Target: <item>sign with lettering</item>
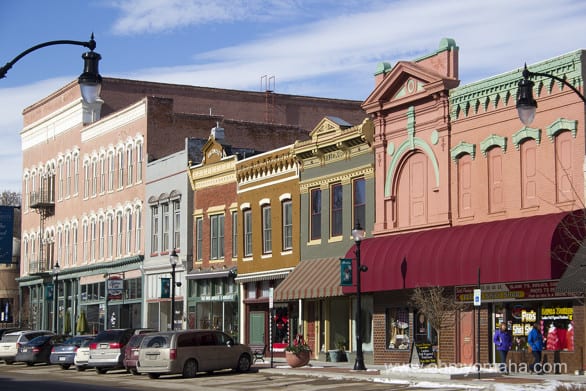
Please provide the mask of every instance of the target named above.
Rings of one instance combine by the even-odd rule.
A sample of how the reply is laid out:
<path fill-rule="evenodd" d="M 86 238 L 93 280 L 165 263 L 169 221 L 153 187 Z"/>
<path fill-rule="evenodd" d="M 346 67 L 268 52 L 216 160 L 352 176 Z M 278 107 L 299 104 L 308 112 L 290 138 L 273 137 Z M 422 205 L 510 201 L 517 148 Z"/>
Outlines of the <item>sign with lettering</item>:
<path fill-rule="evenodd" d="M 352 286 L 353 284 L 352 269 L 352 259 L 342 258 L 340 260 L 340 281 L 341 281 L 340 285 L 343 286 Z"/>
<path fill-rule="evenodd" d="M 487 302 L 500 302 L 516 300 L 536 299 L 556 297 L 568 297 L 572 294 L 561 293 L 556 292 L 556 287 L 559 280 L 554 280 L 550 281 L 542 281 L 510 283 L 484 284 L 480 286 L 481 290 L 480 300 Z M 471 285 L 467 286 L 457 286 L 455 290 L 455 299 L 459 302 L 473 302 L 475 298 L 474 294 L 477 287 L 476 285 Z"/>
<path fill-rule="evenodd" d="M 437 364 L 437 358 L 434 351 L 431 343 L 413 343 L 411 348 L 410 357 L 410 365 L 416 365 L 423 366 L 433 364 Z"/>

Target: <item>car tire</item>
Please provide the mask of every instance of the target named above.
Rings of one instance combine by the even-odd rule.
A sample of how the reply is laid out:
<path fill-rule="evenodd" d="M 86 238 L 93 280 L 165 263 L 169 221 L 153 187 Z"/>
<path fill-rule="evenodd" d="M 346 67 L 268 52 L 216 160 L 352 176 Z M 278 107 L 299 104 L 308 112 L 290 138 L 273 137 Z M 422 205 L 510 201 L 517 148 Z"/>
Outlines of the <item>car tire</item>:
<path fill-rule="evenodd" d="M 238 372 L 246 372 L 250 370 L 251 364 L 251 360 L 250 356 L 246 354 L 242 354 L 239 358 L 237 367 L 234 369 Z"/>
<path fill-rule="evenodd" d="M 70 368 L 71 364 L 63 364 L 59 366 L 64 370 L 68 370 Z"/>
<path fill-rule="evenodd" d="M 86 367 L 84 366 L 76 366 L 76 370 L 80 372 L 82 372 L 86 370 Z"/>
<path fill-rule="evenodd" d="M 6 359 L 5 362 L 7 365 L 12 365 L 14 361 L 12 360 Z"/>
<path fill-rule="evenodd" d="M 158 379 L 160 376 L 160 374 L 158 373 L 149 373 L 148 375 L 150 379 Z"/>
<path fill-rule="evenodd" d="M 26 365 L 27 366 L 29 367 L 34 365 L 34 363 L 32 362 L 28 362 L 27 360 Z"/>
<path fill-rule="evenodd" d="M 183 378 L 193 378 L 196 376 L 198 367 L 197 362 L 193 359 L 188 359 L 184 365 L 182 373 Z"/>
<path fill-rule="evenodd" d="M 96 368 L 96 373 L 99 374 L 105 374 L 107 373 L 107 369 L 101 368 Z"/>
<path fill-rule="evenodd" d="M 138 371 L 136 370 L 138 369 L 133 368 L 129 370 L 131 374 L 136 376 L 140 375 Z"/>

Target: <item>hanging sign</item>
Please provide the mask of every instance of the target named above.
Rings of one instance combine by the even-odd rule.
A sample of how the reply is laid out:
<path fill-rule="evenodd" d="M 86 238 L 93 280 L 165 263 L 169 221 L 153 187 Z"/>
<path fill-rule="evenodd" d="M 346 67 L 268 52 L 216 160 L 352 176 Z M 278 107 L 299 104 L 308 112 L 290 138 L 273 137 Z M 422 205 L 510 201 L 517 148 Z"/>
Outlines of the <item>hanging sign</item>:
<path fill-rule="evenodd" d="M 343 286 L 352 286 L 353 284 L 352 271 L 352 259 L 342 258 L 340 260 L 340 285 Z"/>

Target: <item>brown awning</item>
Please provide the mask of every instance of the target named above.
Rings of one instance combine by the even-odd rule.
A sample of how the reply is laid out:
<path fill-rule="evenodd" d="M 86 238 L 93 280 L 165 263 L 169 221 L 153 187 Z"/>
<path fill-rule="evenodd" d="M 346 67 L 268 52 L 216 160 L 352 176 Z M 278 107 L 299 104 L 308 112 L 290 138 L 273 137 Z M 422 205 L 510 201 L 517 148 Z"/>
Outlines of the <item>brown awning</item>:
<path fill-rule="evenodd" d="M 586 291 L 586 243 L 583 243 L 567 267 L 556 287 L 556 292 L 563 293 L 579 293 L 584 294 Z"/>
<path fill-rule="evenodd" d="M 291 274 L 279 285 L 275 288 L 274 297 L 274 301 L 286 301 L 300 299 L 308 299 L 324 297 L 342 296 L 343 294 L 340 284 L 340 259 L 337 257 L 301 261 L 295 268 Z"/>

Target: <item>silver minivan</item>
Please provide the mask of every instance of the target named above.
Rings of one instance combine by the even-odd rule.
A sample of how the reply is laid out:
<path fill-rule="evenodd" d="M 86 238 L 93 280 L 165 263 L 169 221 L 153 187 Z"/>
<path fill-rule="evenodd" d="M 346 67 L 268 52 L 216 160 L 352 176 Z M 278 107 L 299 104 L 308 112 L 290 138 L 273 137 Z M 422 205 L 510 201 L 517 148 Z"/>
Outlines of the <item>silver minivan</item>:
<path fill-rule="evenodd" d="M 146 336 L 141 343 L 137 369 L 139 373 L 147 373 L 153 380 L 164 374 L 181 374 L 186 378 L 195 377 L 198 372 L 211 372 L 215 370 L 230 369 L 241 372 L 249 371 L 252 361 L 252 353 L 247 345 L 237 343 L 229 336 L 223 332 L 212 330 L 185 330 L 181 331 L 152 333 Z"/>

